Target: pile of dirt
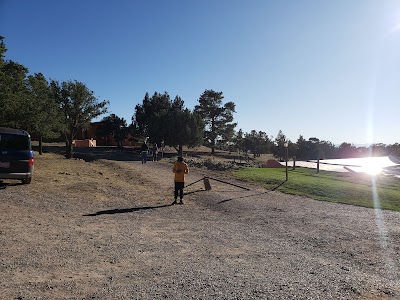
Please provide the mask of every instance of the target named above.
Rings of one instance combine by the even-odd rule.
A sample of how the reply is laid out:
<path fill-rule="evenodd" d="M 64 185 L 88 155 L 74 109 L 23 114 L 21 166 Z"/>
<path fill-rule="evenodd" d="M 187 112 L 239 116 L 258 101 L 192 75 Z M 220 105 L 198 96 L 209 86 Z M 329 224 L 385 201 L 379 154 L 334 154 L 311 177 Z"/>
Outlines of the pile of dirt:
<path fill-rule="evenodd" d="M 262 167 L 265 168 L 280 168 L 285 166 L 281 165 L 278 161 L 271 159 L 267 161 L 268 162 L 262 164 Z"/>

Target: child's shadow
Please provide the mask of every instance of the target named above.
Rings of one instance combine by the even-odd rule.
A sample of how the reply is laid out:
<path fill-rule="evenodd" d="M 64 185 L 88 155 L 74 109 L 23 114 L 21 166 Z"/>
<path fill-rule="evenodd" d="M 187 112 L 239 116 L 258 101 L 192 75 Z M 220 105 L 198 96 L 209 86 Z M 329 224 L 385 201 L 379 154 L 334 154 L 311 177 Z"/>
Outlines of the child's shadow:
<path fill-rule="evenodd" d="M 172 206 L 174 204 L 165 204 L 167 205 L 153 206 L 143 207 L 139 207 L 120 209 L 116 209 L 100 211 L 99 211 L 95 213 L 82 215 L 85 216 L 91 216 L 108 215 L 117 214 L 128 213 L 145 210 L 156 209 Z"/>

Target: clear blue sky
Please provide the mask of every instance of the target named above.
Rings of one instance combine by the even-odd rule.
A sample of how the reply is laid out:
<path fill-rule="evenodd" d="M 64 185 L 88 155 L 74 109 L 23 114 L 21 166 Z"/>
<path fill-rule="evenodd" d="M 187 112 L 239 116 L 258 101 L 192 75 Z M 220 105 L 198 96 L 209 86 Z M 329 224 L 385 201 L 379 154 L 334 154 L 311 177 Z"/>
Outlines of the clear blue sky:
<path fill-rule="evenodd" d="M 378 0 L 269 0 L 135 1 L 70 0 L 66 1 L 42 0 L 0 0 L 0 35 L 4 35 L 7 48 L 6 59 L 14 60 L 28 67 L 31 73 L 41 72 L 48 78 L 64 81 L 75 80 L 84 82 L 100 100 L 110 100 L 109 111 L 130 122 L 136 104 L 141 103 L 146 92 L 168 92 L 172 99 L 177 95 L 184 99 L 186 107 L 193 109 L 203 91 L 209 89 L 223 92 L 225 100 L 236 102 L 235 120 L 243 131 L 260 130 L 275 137 L 280 129 L 294 143 L 301 134 L 305 138 L 315 137 L 338 144 L 345 142 L 357 144 L 380 142 L 387 144 L 400 143 L 400 1 Z"/>

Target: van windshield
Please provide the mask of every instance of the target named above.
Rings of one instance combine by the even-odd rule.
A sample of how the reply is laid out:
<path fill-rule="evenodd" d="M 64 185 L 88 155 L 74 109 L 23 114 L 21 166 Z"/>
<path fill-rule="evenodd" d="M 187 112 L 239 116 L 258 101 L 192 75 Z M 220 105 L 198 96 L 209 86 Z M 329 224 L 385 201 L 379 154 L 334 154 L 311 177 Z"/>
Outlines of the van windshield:
<path fill-rule="evenodd" d="M 27 136 L 18 135 L 6 134 L 0 134 L 0 150 L 30 150 L 30 146 L 29 139 Z"/>

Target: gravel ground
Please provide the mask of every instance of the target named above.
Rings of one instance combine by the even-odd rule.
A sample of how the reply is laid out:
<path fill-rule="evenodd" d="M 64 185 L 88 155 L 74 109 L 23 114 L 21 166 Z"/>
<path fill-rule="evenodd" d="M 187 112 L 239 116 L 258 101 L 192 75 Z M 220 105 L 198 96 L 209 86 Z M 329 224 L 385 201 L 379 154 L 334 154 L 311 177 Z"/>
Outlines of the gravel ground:
<path fill-rule="evenodd" d="M 51 179 L 39 168 L 47 163 L 38 159 L 36 173 L 31 185 L 22 185 L 9 181 L 0 185 L 0 299 L 400 299 L 400 214 L 396 213 L 323 202 L 271 192 L 249 185 L 250 191 L 211 180 L 212 191 L 205 191 L 202 182 L 186 187 L 185 205 L 172 205 L 172 179 L 171 166 L 155 162 L 146 163 L 102 160 L 90 163 L 75 161 L 77 171 L 57 171 Z M 205 176 L 203 171 L 191 169 L 187 182 L 194 182 Z M 75 178 L 78 182 L 70 183 L 68 178 Z"/>

